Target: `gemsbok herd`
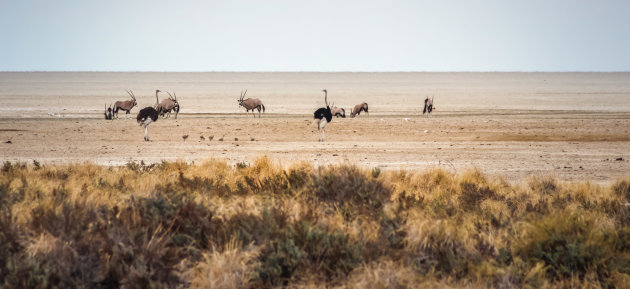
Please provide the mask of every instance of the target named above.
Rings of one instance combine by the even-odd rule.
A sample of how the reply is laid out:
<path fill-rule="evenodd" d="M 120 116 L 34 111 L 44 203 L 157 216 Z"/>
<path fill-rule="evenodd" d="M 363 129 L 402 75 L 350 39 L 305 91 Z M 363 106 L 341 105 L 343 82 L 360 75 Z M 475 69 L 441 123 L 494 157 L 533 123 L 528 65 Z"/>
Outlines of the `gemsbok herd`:
<path fill-rule="evenodd" d="M 148 125 L 157 121 L 160 116 L 163 118 L 169 118 L 174 110 L 176 119 L 180 110 L 180 106 L 175 92 L 166 92 L 170 96 L 160 101 L 159 96 L 160 90 L 155 90 L 156 104 L 152 106 L 145 107 L 138 112 L 136 119 L 139 125 L 145 127 L 145 133 L 144 140 L 149 141 Z M 332 121 L 333 116 L 345 118 L 346 116 L 345 109 L 333 105 L 332 107 L 329 105 L 327 96 L 328 92 L 324 88 L 324 99 L 325 107 L 318 108 L 314 113 L 313 116 L 318 128 L 321 132 L 320 142 L 323 142 L 325 138 L 325 126 Z M 126 115 L 130 114 L 131 109 L 138 105 L 133 91 L 129 90 L 127 92 L 131 99 L 121 101 L 117 101 L 109 105 L 105 104 L 105 110 L 104 115 L 106 120 L 118 119 L 118 110 L 124 110 Z M 241 91 L 241 95 L 237 100 L 239 107 L 245 108 L 248 115 L 250 109 L 255 119 L 255 114 L 254 110 L 257 110 L 259 118 L 261 117 L 261 111 L 265 113 L 265 106 L 259 98 L 246 98 L 247 90 Z M 369 116 L 368 104 L 364 102 L 354 106 L 350 113 L 350 117 L 354 118 L 362 112 L 364 112 Z M 433 97 L 427 97 L 424 101 L 423 115 L 430 116 L 435 107 L 433 105 Z"/>

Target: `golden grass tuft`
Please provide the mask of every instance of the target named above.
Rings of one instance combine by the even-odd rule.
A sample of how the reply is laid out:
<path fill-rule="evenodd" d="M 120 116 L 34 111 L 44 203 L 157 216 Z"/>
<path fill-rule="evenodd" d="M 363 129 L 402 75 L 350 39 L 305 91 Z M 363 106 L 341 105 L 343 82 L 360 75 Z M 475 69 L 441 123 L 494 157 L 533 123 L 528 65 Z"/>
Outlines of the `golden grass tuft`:
<path fill-rule="evenodd" d="M 193 269 L 192 279 L 190 288 L 207 288 L 230 289 L 244 288 L 252 286 L 252 280 L 256 278 L 254 269 L 258 266 L 258 257 L 260 250 L 252 246 L 244 247 L 240 244 L 235 239 L 231 239 L 222 250 L 218 250 L 214 247 L 211 252 L 203 253 L 203 258 Z"/>
<path fill-rule="evenodd" d="M 133 163 L 118 167 L 106 167 L 89 164 L 53 165 L 5 163 L 0 174 L 0 261 L 0 286 L 8 288 L 56 287 L 109 288 L 116 287 L 273 288 L 405 288 L 424 287 L 449 288 L 623 288 L 630 280 L 630 179 L 622 179 L 608 187 L 585 182 L 564 183 L 552 176 L 534 176 L 522 183 L 512 184 L 500 178 L 488 177 L 477 169 L 456 174 L 440 169 L 421 171 L 391 171 L 369 170 L 351 165 L 316 167 L 304 162 L 284 166 L 266 157 L 251 162 L 229 165 L 224 161 L 212 159 L 199 164 L 181 162 Z"/>
<path fill-rule="evenodd" d="M 414 288 L 419 280 L 419 276 L 414 272 L 413 268 L 391 260 L 385 259 L 378 261 L 369 263 L 364 265 L 352 272 L 343 287 L 352 289 L 367 288 L 383 289 L 390 288 Z"/>

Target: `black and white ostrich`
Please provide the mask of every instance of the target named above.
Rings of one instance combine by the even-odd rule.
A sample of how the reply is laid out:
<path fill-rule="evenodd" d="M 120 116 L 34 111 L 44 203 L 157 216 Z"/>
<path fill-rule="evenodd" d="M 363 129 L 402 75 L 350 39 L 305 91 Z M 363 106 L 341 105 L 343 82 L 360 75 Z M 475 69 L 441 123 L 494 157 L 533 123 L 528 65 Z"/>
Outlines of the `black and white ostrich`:
<path fill-rule="evenodd" d="M 146 107 L 142 109 L 141 109 L 138 114 L 136 119 L 137 119 L 138 124 L 145 127 L 145 134 L 144 139 L 145 141 L 149 141 L 148 131 L 148 127 L 150 123 L 157 121 L 160 112 L 153 107 Z"/>
<path fill-rule="evenodd" d="M 323 107 L 318 109 L 314 112 L 314 119 L 318 120 L 318 130 L 320 130 L 321 128 L 322 133 L 321 138 L 318 140 L 323 142 L 325 137 L 325 128 L 326 124 L 332 121 L 332 114 L 331 109 L 327 101 L 327 90 L 325 89 L 324 88 L 323 92 L 325 92 L 325 102 L 326 106 L 324 109 Z"/>

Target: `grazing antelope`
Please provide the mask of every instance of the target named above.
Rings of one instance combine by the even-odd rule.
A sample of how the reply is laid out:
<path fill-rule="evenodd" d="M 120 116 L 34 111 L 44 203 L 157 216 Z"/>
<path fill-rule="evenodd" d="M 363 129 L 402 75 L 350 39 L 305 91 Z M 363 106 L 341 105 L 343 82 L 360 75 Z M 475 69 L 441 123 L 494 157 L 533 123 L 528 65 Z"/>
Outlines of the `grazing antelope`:
<path fill-rule="evenodd" d="M 111 104 L 108 108 L 106 104 L 105 105 L 105 110 L 104 115 L 106 120 L 112 120 L 113 116 L 112 113 L 112 109 Z"/>
<path fill-rule="evenodd" d="M 332 121 L 332 112 L 330 107 L 327 101 L 327 90 L 325 89 L 321 91 L 326 93 L 325 94 L 325 102 L 326 106 L 324 109 L 323 107 L 318 109 L 314 112 L 314 119 L 318 120 L 318 130 L 320 130 L 321 128 L 322 133 L 321 137 L 319 141 L 323 142 L 325 137 L 325 128 L 326 124 Z"/>
<path fill-rule="evenodd" d="M 180 108 L 175 92 L 174 92 L 172 96 L 167 90 L 168 95 L 169 93 L 169 98 L 165 99 L 161 102 L 157 103 L 156 110 L 158 110 L 160 114 L 163 118 L 170 117 L 172 109 L 176 112 L 175 119 L 176 119 Z M 156 101 L 158 100 L 157 97 L 157 92 L 160 92 L 157 89 L 156 94 Z"/>
<path fill-rule="evenodd" d="M 141 109 L 138 114 L 136 118 L 139 125 L 145 127 L 145 134 L 144 139 L 145 141 L 149 141 L 148 131 L 148 127 L 150 123 L 158 121 L 157 120 L 160 112 L 153 107 L 146 107 L 142 109 Z"/>
<path fill-rule="evenodd" d="M 130 96 L 132 98 L 131 100 L 121 101 L 116 101 L 114 104 L 113 113 L 118 119 L 118 111 L 123 109 L 126 113 L 126 118 L 129 113 L 130 115 L 130 111 L 133 107 L 137 106 L 137 102 L 135 97 L 132 91 L 128 90 L 127 92 Z"/>
<path fill-rule="evenodd" d="M 241 95 L 238 101 L 239 105 L 240 106 L 246 108 L 246 112 L 252 111 L 253 116 L 255 117 L 254 109 L 257 109 L 259 113 L 259 119 L 261 115 L 261 108 L 263 113 L 264 111 L 265 113 L 265 107 L 260 99 L 256 98 L 250 98 L 244 99 L 245 96 L 247 92 L 245 89 L 245 93 L 241 92 Z"/>
<path fill-rule="evenodd" d="M 365 111 L 368 115 L 369 116 L 368 108 L 368 104 L 364 102 L 364 103 L 359 104 L 355 105 L 351 113 L 351 117 L 353 118 L 357 115 L 358 115 L 363 111 Z"/>
<path fill-rule="evenodd" d="M 424 102 L 425 104 L 424 103 L 423 115 L 426 113 L 428 113 L 427 117 L 428 115 L 429 117 L 433 109 L 435 109 L 433 105 L 433 95 L 430 100 L 428 97 L 428 95 Z"/>
<path fill-rule="evenodd" d="M 340 117 L 344 118 L 346 117 L 345 113 L 345 109 L 343 108 L 339 108 L 335 106 L 334 107 L 334 103 L 333 106 L 331 110 L 332 115 L 336 117 Z"/>

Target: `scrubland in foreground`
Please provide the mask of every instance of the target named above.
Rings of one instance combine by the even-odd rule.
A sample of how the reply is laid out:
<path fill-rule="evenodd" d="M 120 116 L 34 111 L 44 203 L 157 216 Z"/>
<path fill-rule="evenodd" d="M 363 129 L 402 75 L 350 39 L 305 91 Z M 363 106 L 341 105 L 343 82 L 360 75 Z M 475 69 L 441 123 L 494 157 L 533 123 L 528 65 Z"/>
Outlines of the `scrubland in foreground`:
<path fill-rule="evenodd" d="M 564 183 L 550 177 L 533 177 L 523 184 L 513 184 L 499 178 L 489 178 L 475 169 L 457 175 L 438 169 L 423 171 L 392 171 L 368 170 L 349 165 L 317 167 L 301 162 L 285 169 L 267 158 L 260 158 L 250 165 L 242 162 L 233 167 L 223 161 L 211 160 L 201 164 L 172 162 L 150 165 L 131 163 L 119 168 L 93 165 L 47 165 L 4 162 L 0 178 L 0 278 L 3 288 L 264 288 L 283 286 L 297 288 L 339 287 L 344 288 L 470 287 L 475 288 L 620 288 L 630 283 L 630 179 L 620 180 L 608 187 L 585 182 Z"/>

